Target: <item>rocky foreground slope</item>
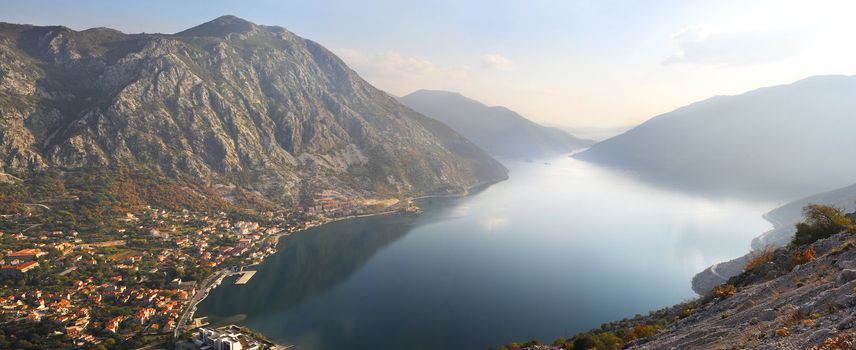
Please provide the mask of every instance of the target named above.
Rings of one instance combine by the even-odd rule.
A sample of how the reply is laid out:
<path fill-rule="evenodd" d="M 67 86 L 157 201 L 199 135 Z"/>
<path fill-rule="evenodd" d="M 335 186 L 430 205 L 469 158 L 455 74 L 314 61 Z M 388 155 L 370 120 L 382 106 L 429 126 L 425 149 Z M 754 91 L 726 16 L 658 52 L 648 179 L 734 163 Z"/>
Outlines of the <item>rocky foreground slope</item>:
<path fill-rule="evenodd" d="M 741 273 L 753 256 L 765 251 L 785 246 L 792 240 L 796 231 L 795 225 L 803 219 L 802 209 L 809 204 L 820 204 L 832 206 L 847 212 L 856 211 L 856 184 L 846 187 L 813 195 L 790 202 L 767 213 L 763 216 L 774 225 L 773 229 L 766 232 L 752 240 L 751 251 L 743 256 L 727 261 L 718 263 L 698 273 L 692 280 L 692 289 L 702 295 L 708 293 L 712 288 L 725 282 L 730 278 Z"/>
<path fill-rule="evenodd" d="M 168 174 L 182 174 L 211 183 L 236 183 L 285 203 L 297 203 L 302 196 L 330 188 L 352 196 L 421 194 L 457 190 L 506 178 L 505 168 L 451 129 L 404 106 L 366 82 L 324 47 L 281 28 L 257 25 L 228 15 L 176 34 L 125 34 L 105 27 L 78 31 L 59 26 L 44 27 L 0 23 L 0 166 L 4 172 L 18 174 L 37 169 L 128 166 L 151 169 Z"/>
<path fill-rule="evenodd" d="M 831 349 L 851 349 L 856 342 L 856 251 L 856 239 L 850 234 L 841 234 L 821 240 L 802 250 L 784 249 L 777 251 L 769 260 L 730 280 L 726 286 L 735 286 L 734 295 L 723 286 L 713 292 L 716 296 L 706 298 L 696 304 L 689 304 L 688 316 L 673 323 L 652 337 L 630 344 L 629 348 L 650 349 L 805 349 L 813 347 Z M 809 249 L 815 253 L 812 260 L 799 265 L 800 255 Z"/>
<path fill-rule="evenodd" d="M 754 258 L 743 273 L 732 278 L 703 297 L 649 314 L 607 324 L 569 340 L 559 340 L 553 345 L 518 345 L 517 348 L 534 349 L 815 349 L 856 349 L 856 234 L 843 232 L 807 245 L 797 246 L 791 245 Z"/>

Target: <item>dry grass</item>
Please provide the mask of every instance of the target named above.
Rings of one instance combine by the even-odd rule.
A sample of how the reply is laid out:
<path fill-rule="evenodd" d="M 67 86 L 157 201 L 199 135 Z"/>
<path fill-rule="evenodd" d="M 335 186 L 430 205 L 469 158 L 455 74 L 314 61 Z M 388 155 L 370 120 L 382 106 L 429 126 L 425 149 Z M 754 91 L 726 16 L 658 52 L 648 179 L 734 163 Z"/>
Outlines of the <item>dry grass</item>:
<path fill-rule="evenodd" d="M 791 263 L 795 266 L 804 264 L 813 261 L 815 258 L 815 252 L 813 248 L 809 247 L 801 252 L 798 252 L 793 255 L 791 259 Z"/>
<path fill-rule="evenodd" d="M 717 298 L 723 298 L 731 296 L 735 294 L 736 292 L 736 288 L 734 285 L 730 284 L 724 284 L 726 285 L 721 285 L 714 288 L 713 291 L 713 296 Z"/>
<path fill-rule="evenodd" d="M 753 253 L 752 258 L 747 264 L 745 268 L 746 271 L 749 271 L 759 267 L 773 260 L 774 254 L 774 250 L 765 250 L 765 251 Z"/>
<path fill-rule="evenodd" d="M 852 238 L 846 241 L 840 245 L 833 248 L 827 253 L 826 252 L 825 256 L 831 256 L 836 255 L 853 248 L 856 244 L 856 239 Z"/>
<path fill-rule="evenodd" d="M 839 350 L 852 349 L 856 344 L 853 339 L 853 336 L 849 334 L 845 335 L 839 335 L 828 338 L 822 343 L 809 348 L 809 350 Z"/>

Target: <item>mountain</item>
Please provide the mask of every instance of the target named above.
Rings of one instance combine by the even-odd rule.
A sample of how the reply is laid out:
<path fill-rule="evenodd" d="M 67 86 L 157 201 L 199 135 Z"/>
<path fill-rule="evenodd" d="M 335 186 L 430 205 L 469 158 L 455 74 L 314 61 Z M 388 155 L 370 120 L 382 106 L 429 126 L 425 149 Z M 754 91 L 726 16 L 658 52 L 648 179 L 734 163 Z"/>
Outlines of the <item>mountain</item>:
<path fill-rule="evenodd" d="M 852 162 L 852 152 L 856 147 L 856 138 L 852 135 L 856 127 L 856 76 L 817 76 L 791 84 L 759 89 L 739 95 L 714 97 L 653 118 L 623 134 L 601 142 L 576 156 L 580 159 L 638 171 L 641 176 L 663 184 L 727 195 L 750 196 L 769 199 L 788 200 L 851 184 L 856 178 L 856 162 Z"/>
<path fill-rule="evenodd" d="M 238 184 L 284 203 L 298 203 L 302 196 L 331 188 L 354 196 L 422 194 L 452 191 L 506 179 L 506 169 L 473 144 L 443 124 L 416 113 L 363 80 L 330 51 L 283 28 L 258 25 L 233 16 L 225 16 L 175 34 L 125 34 L 105 27 L 78 31 L 59 26 L 45 27 L 0 23 L 0 163 L 5 173 L 18 174 L 39 169 L 124 166 L 149 169 L 166 174 L 182 174 L 211 183 Z"/>
<path fill-rule="evenodd" d="M 566 132 L 581 138 L 593 140 L 598 142 L 621 134 L 633 128 L 635 126 L 609 127 L 578 127 L 554 126 L 557 128 L 566 131 Z"/>
<path fill-rule="evenodd" d="M 442 122 L 464 136 L 489 153 L 497 156 L 515 158 L 544 157 L 566 153 L 592 145 L 593 141 L 579 139 L 559 129 L 541 126 L 504 107 L 490 107 L 457 93 L 444 91 L 420 90 L 398 99 L 404 104 L 418 112 Z"/>

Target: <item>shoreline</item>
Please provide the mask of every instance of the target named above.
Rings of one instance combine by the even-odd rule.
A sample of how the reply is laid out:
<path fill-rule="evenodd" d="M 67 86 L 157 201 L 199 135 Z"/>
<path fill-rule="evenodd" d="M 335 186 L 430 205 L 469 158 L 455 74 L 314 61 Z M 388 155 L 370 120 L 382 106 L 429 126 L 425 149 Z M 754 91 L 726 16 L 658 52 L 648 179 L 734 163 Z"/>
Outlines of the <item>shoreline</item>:
<path fill-rule="evenodd" d="M 227 268 L 224 268 L 211 276 L 216 276 L 221 275 L 204 284 L 191 299 L 184 313 L 177 324 L 174 333 L 174 341 L 178 341 L 179 333 L 186 330 L 195 329 L 185 327 L 186 323 L 193 320 L 199 304 L 207 298 L 213 290 L 221 284 L 224 279 L 238 273 Z M 270 238 L 275 240 L 274 246 L 278 246 L 282 238 L 300 232 L 332 223 L 344 220 L 396 214 L 401 212 L 400 208 L 391 210 L 387 210 L 379 212 L 353 215 L 331 218 L 319 224 L 306 227 L 290 232 L 283 230 L 273 234 Z M 471 195 L 473 189 L 484 187 L 485 188 L 504 180 L 494 182 L 481 184 L 470 187 L 459 193 L 422 195 L 417 197 L 409 197 L 403 202 L 409 202 L 423 199 L 434 198 L 452 198 L 465 197 Z M 246 266 L 256 266 L 260 265 L 270 256 L 278 252 L 278 250 L 273 253 L 264 257 L 258 262 Z M 197 299 L 198 294 L 203 296 Z"/>
<path fill-rule="evenodd" d="M 762 214 L 761 217 L 773 227 L 750 239 L 748 250 L 742 255 L 729 259 L 716 262 L 704 269 L 694 274 L 690 282 L 691 288 L 697 295 L 701 296 L 713 289 L 715 286 L 726 282 L 742 270 L 744 266 L 751 258 L 755 254 L 771 247 L 775 247 L 775 242 L 768 242 L 769 237 L 777 234 L 788 224 L 783 224 L 773 219 L 769 216 L 770 212 L 782 207 L 778 206 Z M 728 271 L 723 274 L 717 268 L 722 268 Z"/>

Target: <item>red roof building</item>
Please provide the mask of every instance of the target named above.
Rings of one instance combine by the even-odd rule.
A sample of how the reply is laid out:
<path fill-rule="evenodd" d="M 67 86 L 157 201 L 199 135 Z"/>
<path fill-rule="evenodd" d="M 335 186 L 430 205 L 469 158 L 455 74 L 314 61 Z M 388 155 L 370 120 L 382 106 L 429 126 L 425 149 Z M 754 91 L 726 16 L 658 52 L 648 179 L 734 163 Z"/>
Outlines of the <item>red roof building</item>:
<path fill-rule="evenodd" d="M 0 269 L 4 273 L 25 273 L 38 267 L 38 262 L 34 261 L 29 261 L 20 264 L 14 265 L 3 265 Z"/>
<path fill-rule="evenodd" d="M 8 253 L 7 258 L 11 259 L 34 260 L 42 256 L 47 255 L 48 254 L 40 249 L 34 248 L 36 249 L 23 249 L 16 252 Z"/>

